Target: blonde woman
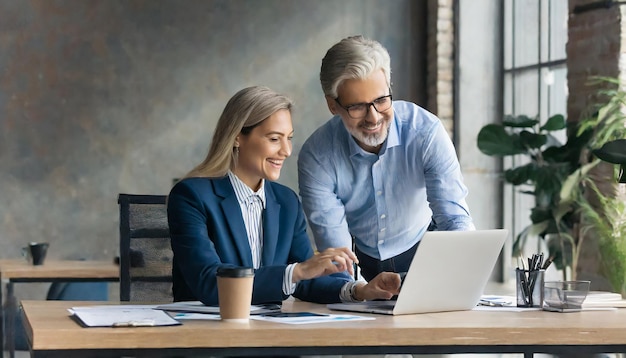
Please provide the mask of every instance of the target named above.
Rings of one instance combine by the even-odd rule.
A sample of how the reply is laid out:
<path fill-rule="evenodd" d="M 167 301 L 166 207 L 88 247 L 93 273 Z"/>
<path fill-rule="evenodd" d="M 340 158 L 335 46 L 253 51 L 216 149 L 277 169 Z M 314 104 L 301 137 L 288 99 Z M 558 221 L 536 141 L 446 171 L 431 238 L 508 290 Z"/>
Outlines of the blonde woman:
<path fill-rule="evenodd" d="M 352 281 L 351 275 L 356 256 L 347 248 L 329 248 L 315 255 L 306 231 L 305 216 L 295 191 L 276 183 L 285 160 L 291 155 L 293 130 L 291 116 L 292 100 L 265 87 L 255 86 L 238 91 L 228 102 L 218 122 L 206 159 L 174 186 L 168 198 L 168 218 L 174 259 L 173 266 L 173 293 L 175 301 L 199 300 L 208 305 L 218 305 L 216 274 L 219 267 L 238 266 L 254 267 L 255 271 L 253 294 L 253 303 L 280 302 L 292 295 L 303 300 L 321 303 L 375 299 L 389 299 L 399 291 L 400 277 L 394 273 L 383 273 L 368 283 Z"/>

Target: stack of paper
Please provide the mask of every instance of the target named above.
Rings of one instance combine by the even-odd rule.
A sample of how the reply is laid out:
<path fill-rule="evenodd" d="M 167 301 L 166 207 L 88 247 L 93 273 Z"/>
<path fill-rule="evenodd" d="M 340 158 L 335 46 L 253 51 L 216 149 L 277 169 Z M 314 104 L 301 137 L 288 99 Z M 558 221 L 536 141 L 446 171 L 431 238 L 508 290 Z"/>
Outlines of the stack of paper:
<path fill-rule="evenodd" d="M 626 300 L 622 298 L 620 294 L 611 292 L 599 291 L 590 291 L 584 301 L 582 305 L 583 309 L 588 308 L 626 308 Z"/>

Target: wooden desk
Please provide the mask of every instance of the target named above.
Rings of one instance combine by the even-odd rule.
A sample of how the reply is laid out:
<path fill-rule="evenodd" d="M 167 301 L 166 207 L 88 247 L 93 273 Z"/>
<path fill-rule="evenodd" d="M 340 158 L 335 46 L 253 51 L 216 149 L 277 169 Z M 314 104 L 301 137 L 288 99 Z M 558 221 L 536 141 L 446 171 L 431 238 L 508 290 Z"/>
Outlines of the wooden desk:
<path fill-rule="evenodd" d="M 13 288 L 13 283 L 25 282 L 92 281 L 119 281 L 119 266 L 110 261 L 89 261 L 67 260 L 46 260 L 43 265 L 34 266 L 23 259 L 0 259 L 0 278 L 2 282 L 7 281 L 6 288 L 6 299 L 2 301 L 2 292 L 0 288 L 0 302 L 2 302 L 2 321 L 0 327 L 0 335 L 5 343 L 1 346 L 9 350 L 10 357 L 14 358 L 14 327 L 15 313 L 17 308 Z"/>
<path fill-rule="evenodd" d="M 564 354 L 587 352 L 615 352 L 626 351 L 626 310 L 559 313 L 536 311 L 521 312 L 469 311 L 395 316 L 374 315 L 377 320 L 365 321 L 323 323 L 306 325 L 292 325 L 251 320 L 249 324 L 241 324 L 194 320 L 184 321 L 182 326 L 125 328 L 83 328 L 70 318 L 67 309 L 73 306 L 91 305 L 95 302 L 45 301 L 22 301 L 22 307 L 27 334 L 33 357 L 108 356 L 150 356 L 201 355 L 301 355 L 411 353 L 524 353 L 530 357 L 533 352 Z M 329 312 L 325 306 L 301 302 L 286 301 L 283 307 L 284 311 L 302 311 Z"/>

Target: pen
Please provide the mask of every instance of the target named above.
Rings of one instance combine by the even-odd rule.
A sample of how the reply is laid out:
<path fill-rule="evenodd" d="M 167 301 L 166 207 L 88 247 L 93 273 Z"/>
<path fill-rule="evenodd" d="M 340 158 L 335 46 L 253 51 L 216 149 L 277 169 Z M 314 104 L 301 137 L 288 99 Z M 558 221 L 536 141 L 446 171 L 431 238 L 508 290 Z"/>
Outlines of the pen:
<path fill-rule="evenodd" d="M 112 324 L 112 327 L 116 328 L 121 327 L 150 327 L 155 325 L 155 324 L 154 320 L 139 320 L 135 321 L 117 322 L 116 322 Z"/>
<path fill-rule="evenodd" d="M 526 269 L 522 271 L 521 279 L 521 283 L 523 295 L 522 294 L 525 303 L 527 304 L 531 304 L 532 296 L 531 298 L 530 293 L 528 290 L 528 279 L 526 276 Z"/>
<path fill-rule="evenodd" d="M 550 256 L 545 262 L 543 265 L 542 269 L 544 269 L 544 270 L 548 268 L 552 262 L 554 258 L 554 256 Z"/>

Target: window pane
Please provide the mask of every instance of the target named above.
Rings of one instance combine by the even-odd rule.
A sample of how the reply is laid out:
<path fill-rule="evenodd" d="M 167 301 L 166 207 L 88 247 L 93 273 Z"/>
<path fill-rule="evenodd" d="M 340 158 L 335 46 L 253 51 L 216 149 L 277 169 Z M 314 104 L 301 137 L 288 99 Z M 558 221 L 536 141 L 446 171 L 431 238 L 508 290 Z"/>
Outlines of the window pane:
<path fill-rule="evenodd" d="M 554 78 L 554 83 L 551 89 L 549 98 L 550 98 L 549 106 L 550 110 L 550 114 L 560 114 L 567 115 L 567 99 L 568 95 L 567 72 L 567 68 L 565 64 L 564 64 L 557 67 L 553 67 L 552 70 Z"/>
<path fill-rule="evenodd" d="M 536 70 L 529 70 L 518 74 L 514 79 L 514 93 L 515 109 L 516 115 L 522 114 L 534 117 L 539 115 L 539 101 L 538 103 L 539 96 L 538 92 L 539 84 L 539 77 Z"/>
<path fill-rule="evenodd" d="M 513 32 L 512 23 L 513 25 L 512 17 L 513 13 L 512 2 L 514 0 L 504 0 L 504 37 L 504 44 L 503 48 L 504 52 L 504 69 L 510 69 L 513 65 Z"/>
<path fill-rule="evenodd" d="M 566 46 L 567 40 L 568 0 L 504 0 L 504 50 L 503 107 L 504 115 L 527 115 L 531 117 L 538 117 L 544 123 L 552 114 L 566 114 L 567 87 Z M 530 222 L 530 213 L 535 204 L 533 196 L 522 194 L 525 186 L 513 186 L 506 184 L 504 194 L 504 210 L 503 217 L 505 224 L 512 229 L 512 235 L 517 236 Z M 527 156 L 504 157 L 503 164 L 505 168 L 518 167 L 529 160 Z M 537 237 L 529 238 L 525 246 L 527 251 L 532 253 L 543 250 L 539 246 L 543 244 Z M 558 139 L 565 141 L 566 132 L 555 134 Z M 555 65 L 554 61 L 563 61 Z"/>
<path fill-rule="evenodd" d="M 547 62 L 557 60 L 561 60 L 566 58 L 566 49 L 568 18 L 568 5 L 567 0 L 553 0 L 549 1 L 541 1 L 541 62 Z"/>
<path fill-rule="evenodd" d="M 514 39 L 514 66 L 519 67 L 537 63 L 539 58 L 539 47 L 538 43 L 539 35 L 539 6 L 540 2 L 536 0 L 514 0 L 514 13 L 513 17 L 514 25 L 513 41 Z"/>
<path fill-rule="evenodd" d="M 540 119 L 543 124 L 550 117 L 556 114 L 560 114 L 566 117 L 566 88 L 566 69 L 564 64 L 559 67 L 547 68 L 543 68 L 541 72 L 542 82 L 541 80 L 540 113 Z M 567 139 L 567 134 L 565 130 L 551 133 L 562 143 L 565 143 Z"/>
<path fill-rule="evenodd" d="M 550 34 L 551 38 L 550 45 L 550 55 L 549 59 L 550 61 L 566 59 L 566 48 L 568 29 L 568 0 L 552 0 L 548 2 L 551 6 L 550 17 Z"/>

